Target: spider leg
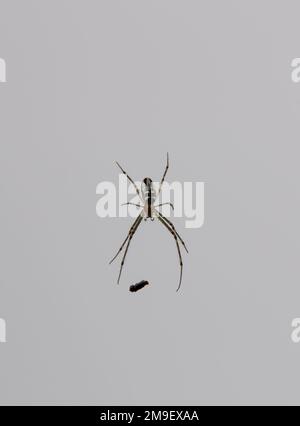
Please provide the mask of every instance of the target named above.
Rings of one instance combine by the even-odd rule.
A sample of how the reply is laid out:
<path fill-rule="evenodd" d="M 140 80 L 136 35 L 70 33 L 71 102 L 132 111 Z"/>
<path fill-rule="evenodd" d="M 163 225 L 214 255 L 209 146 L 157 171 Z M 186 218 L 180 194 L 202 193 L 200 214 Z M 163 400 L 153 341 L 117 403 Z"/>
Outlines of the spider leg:
<path fill-rule="evenodd" d="M 141 196 L 140 191 L 137 186 L 136 184 L 123 168 L 121 166 L 117 161 L 116 163 L 118 167 L 119 167 L 123 174 L 125 174 L 127 178 L 133 185 L 140 199 L 143 201 Z"/>
<path fill-rule="evenodd" d="M 169 153 L 167 153 L 167 163 L 164 174 L 160 183 L 159 188 L 157 194 L 157 198 L 158 198 L 162 188 L 162 186 L 164 182 L 167 172 L 169 168 Z"/>
<path fill-rule="evenodd" d="M 135 220 L 129 231 L 129 232 L 126 238 L 122 244 L 119 250 L 112 260 L 108 263 L 111 265 L 118 256 L 122 250 L 130 236 L 134 229 L 134 228 L 138 222 L 141 216 L 141 213 Z"/>
<path fill-rule="evenodd" d="M 143 218 L 141 214 L 138 217 L 138 219 L 133 229 L 130 231 L 129 236 L 128 242 L 122 259 L 120 270 L 117 283 L 119 284 L 123 267 L 125 260 L 129 247 L 131 240 L 141 222 Z"/>
<path fill-rule="evenodd" d="M 188 254 L 188 249 L 187 249 L 185 244 L 184 242 L 176 230 L 175 227 L 171 221 L 169 220 L 163 215 L 160 212 L 156 211 L 156 212 L 161 219 L 164 220 L 176 235 L 181 243 L 185 249 Z"/>
<path fill-rule="evenodd" d="M 158 217 L 157 217 L 160 222 L 167 228 L 170 233 L 174 236 L 176 244 L 179 257 L 180 269 L 180 276 L 179 285 L 176 291 L 178 292 L 181 286 L 183 269 L 183 263 L 180 249 L 177 236 L 175 231 L 174 233 L 173 229 L 164 221 L 160 214 Z"/>
<path fill-rule="evenodd" d="M 173 211 L 174 211 L 174 205 L 172 203 L 168 202 L 160 204 L 156 206 L 153 207 L 160 207 L 166 205 L 170 205 Z"/>
<path fill-rule="evenodd" d="M 122 206 L 129 205 L 133 205 L 139 208 L 143 208 L 143 206 L 139 204 L 128 202 L 123 204 L 122 205 Z"/>

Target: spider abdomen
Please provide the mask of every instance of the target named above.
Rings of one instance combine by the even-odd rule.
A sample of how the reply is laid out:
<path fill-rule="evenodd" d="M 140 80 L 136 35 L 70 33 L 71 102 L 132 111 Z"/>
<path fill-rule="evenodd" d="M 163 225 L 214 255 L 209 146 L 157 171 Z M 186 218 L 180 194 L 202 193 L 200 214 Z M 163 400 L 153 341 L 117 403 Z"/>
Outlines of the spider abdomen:
<path fill-rule="evenodd" d="M 156 196 L 155 189 L 154 191 L 153 183 L 151 178 L 146 178 L 143 180 L 142 187 L 142 192 L 143 198 L 145 202 L 144 210 L 146 218 L 152 218 L 152 207 L 154 203 Z"/>
<path fill-rule="evenodd" d="M 149 204 L 153 205 L 154 202 L 156 197 L 154 190 L 150 190 L 152 191 L 145 191 L 144 196 L 145 203 L 149 203 Z"/>

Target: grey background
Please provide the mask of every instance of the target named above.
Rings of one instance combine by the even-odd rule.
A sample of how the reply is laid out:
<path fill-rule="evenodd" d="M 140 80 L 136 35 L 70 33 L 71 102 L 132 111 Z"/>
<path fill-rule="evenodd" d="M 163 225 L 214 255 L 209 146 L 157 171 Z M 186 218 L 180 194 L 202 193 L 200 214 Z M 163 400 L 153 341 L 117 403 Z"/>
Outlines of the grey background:
<path fill-rule="evenodd" d="M 0 317 L 7 319 L 7 343 L 0 345 L 0 404 L 57 403 L 138 404 L 299 404 L 300 347 L 291 342 L 291 319 L 300 316 L 299 259 L 299 132 L 300 85 L 292 83 L 290 61 L 300 55 L 299 1 L 152 1 L 0 0 L 0 54 L 7 62 L 7 83 L 0 85 L 0 139 L 1 234 Z M 158 180 L 163 171 L 167 149 L 171 155 L 170 181 L 206 181 L 206 217 L 203 229 L 185 230 L 183 219 L 173 219 L 191 251 L 186 255 L 182 291 L 177 295 L 178 269 L 175 241 L 156 223 L 143 223 L 131 246 L 120 287 L 116 285 L 119 262 L 109 268 L 108 261 L 118 248 L 131 223 L 132 219 L 98 219 L 95 213 L 97 183 L 103 180 L 117 181 L 118 171 L 112 162 L 118 159 L 137 181 L 148 174 Z M 152 285 L 137 295 L 128 293 L 129 284 L 147 278 Z"/>

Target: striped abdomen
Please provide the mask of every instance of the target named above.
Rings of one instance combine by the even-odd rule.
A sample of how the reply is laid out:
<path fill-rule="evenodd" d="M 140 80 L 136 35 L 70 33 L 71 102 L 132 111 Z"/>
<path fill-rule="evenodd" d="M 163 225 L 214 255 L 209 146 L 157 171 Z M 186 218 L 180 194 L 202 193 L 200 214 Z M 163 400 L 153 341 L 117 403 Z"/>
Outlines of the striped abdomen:
<path fill-rule="evenodd" d="M 151 218 L 152 216 L 152 207 L 154 203 L 156 196 L 152 181 L 150 178 L 145 178 L 143 181 L 142 190 L 143 198 L 145 202 L 145 209 L 146 217 Z"/>

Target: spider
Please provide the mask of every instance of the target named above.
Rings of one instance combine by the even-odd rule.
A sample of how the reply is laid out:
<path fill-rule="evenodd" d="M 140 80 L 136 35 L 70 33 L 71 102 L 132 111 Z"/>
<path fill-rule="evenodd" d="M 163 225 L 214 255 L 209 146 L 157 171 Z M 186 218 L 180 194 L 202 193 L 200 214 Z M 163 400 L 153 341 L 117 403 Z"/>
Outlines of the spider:
<path fill-rule="evenodd" d="M 130 229 L 126 238 L 122 244 L 118 252 L 110 262 L 111 265 L 126 245 L 126 248 L 122 259 L 117 283 L 119 284 L 126 256 L 132 239 L 143 219 L 146 221 L 150 218 L 153 222 L 156 217 L 173 236 L 175 240 L 179 258 L 180 268 L 180 273 L 179 284 L 177 291 L 180 289 L 182 280 L 183 266 L 182 256 L 181 254 L 179 242 L 182 244 L 188 254 L 188 251 L 184 242 L 176 230 L 172 222 L 159 212 L 156 208 L 165 205 L 170 205 L 173 211 L 174 209 L 173 204 L 169 202 L 156 205 L 156 207 L 154 204 L 161 191 L 169 166 L 169 154 L 167 154 L 167 164 L 162 178 L 157 193 L 154 188 L 152 179 L 148 177 L 144 178 L 141 187 L 141 192 L 136 184 L 117 161 L 116 164 L 134 187 L 137 194 L 143 204 L 127 203 L 122 205 L 132 205 L 142 209 Z"/>

